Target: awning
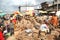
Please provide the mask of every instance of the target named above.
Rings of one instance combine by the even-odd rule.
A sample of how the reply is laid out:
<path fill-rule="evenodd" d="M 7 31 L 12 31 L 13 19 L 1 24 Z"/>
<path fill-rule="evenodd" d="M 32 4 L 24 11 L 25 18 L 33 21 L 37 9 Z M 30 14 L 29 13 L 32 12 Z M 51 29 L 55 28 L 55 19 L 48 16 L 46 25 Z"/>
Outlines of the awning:
<path fill-rule="evenodd" d="M 47 11 L 39 11 L 39 13 L 47 13 Z"/>

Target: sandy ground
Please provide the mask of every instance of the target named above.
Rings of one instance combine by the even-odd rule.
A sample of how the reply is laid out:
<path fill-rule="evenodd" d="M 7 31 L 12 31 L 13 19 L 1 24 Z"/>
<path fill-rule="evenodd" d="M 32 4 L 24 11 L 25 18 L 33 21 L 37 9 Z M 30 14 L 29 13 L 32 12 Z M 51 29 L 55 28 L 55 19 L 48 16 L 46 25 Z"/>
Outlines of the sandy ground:
<path fill-rule="evenodd" d="M 16 40 L 14 36 L 10 36 L 7 40 Z"/>

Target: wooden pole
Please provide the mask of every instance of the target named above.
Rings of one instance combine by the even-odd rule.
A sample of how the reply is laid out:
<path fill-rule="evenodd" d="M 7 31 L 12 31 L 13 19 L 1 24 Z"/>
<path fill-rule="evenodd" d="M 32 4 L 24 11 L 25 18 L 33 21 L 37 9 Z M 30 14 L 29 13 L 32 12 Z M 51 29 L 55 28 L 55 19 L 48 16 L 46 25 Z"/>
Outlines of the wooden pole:
<path fill-rule="evenodd" d="M 57 1 L 57 12 L 58 10 L 58 0 Z"/>
<path fill-rule="evenodd" d="M 20 13 L 21 10 L 21 6 L 18 7 Z"/>

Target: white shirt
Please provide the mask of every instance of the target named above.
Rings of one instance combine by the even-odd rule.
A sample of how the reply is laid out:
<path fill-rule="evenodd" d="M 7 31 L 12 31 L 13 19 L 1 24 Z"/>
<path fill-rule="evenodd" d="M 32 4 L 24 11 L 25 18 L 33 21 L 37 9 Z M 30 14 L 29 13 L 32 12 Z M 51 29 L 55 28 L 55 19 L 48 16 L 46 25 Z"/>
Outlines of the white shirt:
<path fill-rule="evenodd" d="M 41 32 L 42 31 L 46 31 L 44 32 L 49 31 L 49 29 L 47 25 L 46 24 L 42 24 L 40 27 Z"/>

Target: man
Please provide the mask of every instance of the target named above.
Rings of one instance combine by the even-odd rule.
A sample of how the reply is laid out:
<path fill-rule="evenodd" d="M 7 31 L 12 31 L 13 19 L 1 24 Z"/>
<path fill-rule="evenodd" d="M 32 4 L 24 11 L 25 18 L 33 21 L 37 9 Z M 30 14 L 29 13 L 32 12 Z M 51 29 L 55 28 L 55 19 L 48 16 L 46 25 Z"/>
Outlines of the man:
<path fill-rule="evenodd" d="M 10 21 L 10 31 L 11 35 L 14 34 L 14 23 L 13 25 L 12 21 Z"/>
<path fill-rule="evenodd" d="M 54 13 L 51 20 L 51 22 L 55 28 L 58 26 L 58 18 Z"/>

